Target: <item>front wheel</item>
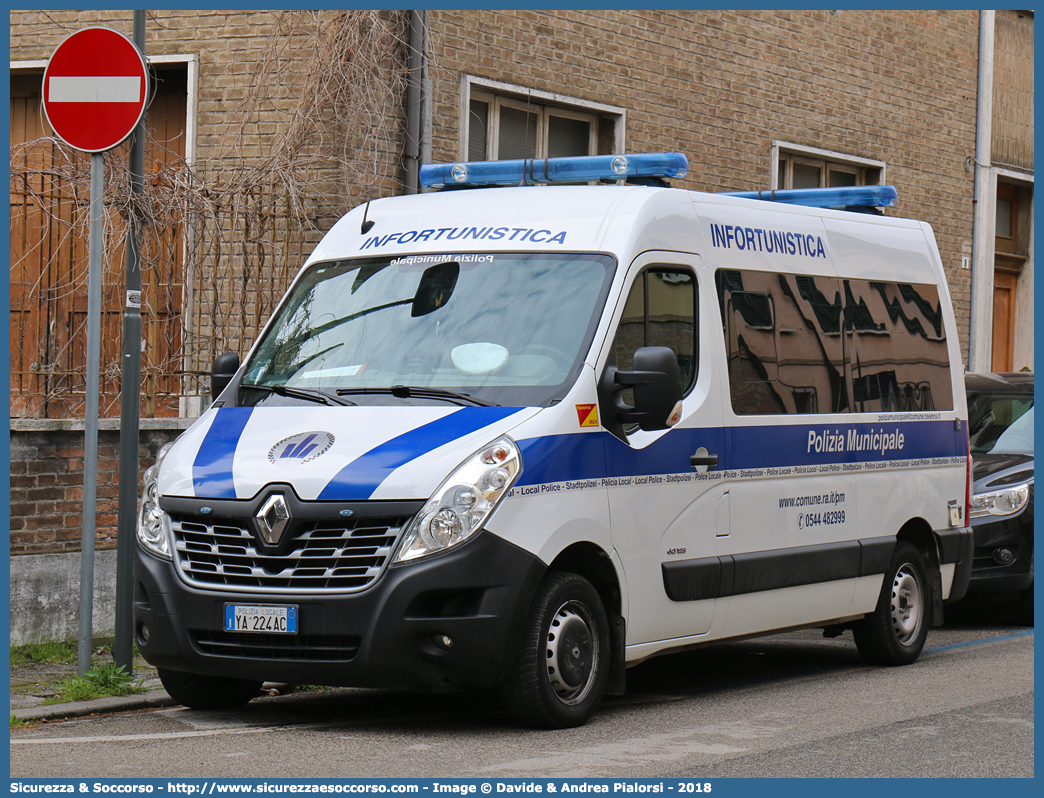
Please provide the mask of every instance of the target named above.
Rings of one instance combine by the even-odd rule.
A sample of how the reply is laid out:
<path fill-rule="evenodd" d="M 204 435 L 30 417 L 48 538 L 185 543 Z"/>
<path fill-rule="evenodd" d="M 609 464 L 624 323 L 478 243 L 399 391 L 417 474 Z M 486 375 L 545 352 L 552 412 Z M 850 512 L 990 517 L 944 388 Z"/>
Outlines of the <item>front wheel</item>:
<path fill-rule="evenodd" d="M 882 665 L 905 665 L 914 662 L 920 654 L 927 637 L 929 590 L 923 558 L 917 548 L 908 543 L 899 542 L 894 551 L 882 588 L 878 603 L 874 612 L 852 626 L 858 651 L 867 662 Z"/>
<path fill-rule="evenodd" d="M 595 711 L 605 690 L 609 667 L 609 631 L 605 611 L 598 593 L 587 580 L 575 574 L 563 572 L 552 572 L 546 575 L 538 587 L 525 622 L 520 649 L 513 669 L 501 687 L 502 699 L 513 718 L 524 725 L 550 729 L 568 728 L 583 725 Z"/>
<path fill-rule="evenodd" d="M 254 697 L 261 695 L 262 682 L 224 677 L 209 677 L 185 672 L 157 669 L 159 678 L 168 694 L 178 703 L 194 709 L 205 710 L 232 709 L 246 704 Z"/>

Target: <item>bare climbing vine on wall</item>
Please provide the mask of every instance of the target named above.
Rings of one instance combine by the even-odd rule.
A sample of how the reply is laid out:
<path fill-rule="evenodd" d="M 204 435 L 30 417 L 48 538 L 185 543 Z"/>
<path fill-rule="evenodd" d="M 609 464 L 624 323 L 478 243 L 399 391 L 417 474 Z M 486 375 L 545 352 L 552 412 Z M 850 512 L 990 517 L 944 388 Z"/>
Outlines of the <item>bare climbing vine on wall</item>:
<path fill-rule="evenodd" d="M 107 155 L 104 217 L 106 257 L 103 298 L 102 415 L 119 414 L 120 329 L 127 220 L 133 211 L 142 222 L 143 346 L 142 379 L 144 416 L 178 415 L 180 396 L 205 395 L 212 358 L 226 350 L 246 352 L 312 245 L 337 218 L 359 202 L 399 190 L 406 81 L 407 12 L 302 10 L 273 13 L 271 26 L 248 70 L 238 72 L 201 54 L 196 154 L 186 158 L 183 144 L 149 120 L 144 194 L 132 196 L 125 148 Z M 89 159 L 49 136 L 29 112 L 23 136 L 12 135 L 11 162 L 12 217 L 12 414 L 27 417 L 72 417 L 83 411 Z M 148 24 L 163 27 L 161 11 Z M 159 84 L 168 72 L 153 70 Z"/>

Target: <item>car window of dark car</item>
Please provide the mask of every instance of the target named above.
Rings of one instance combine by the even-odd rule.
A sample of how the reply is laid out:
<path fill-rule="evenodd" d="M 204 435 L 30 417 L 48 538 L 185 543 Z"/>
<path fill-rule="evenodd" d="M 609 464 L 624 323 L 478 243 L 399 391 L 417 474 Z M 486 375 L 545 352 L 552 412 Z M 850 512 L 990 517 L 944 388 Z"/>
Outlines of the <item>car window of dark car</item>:
<path fill-rule="evenodd" d="M 1034 454 L 1033 398 L 1031 394 L 1012 394 L 981 392 L 973 392 L 968 395 L 971 448 L 973 453 Z"/>

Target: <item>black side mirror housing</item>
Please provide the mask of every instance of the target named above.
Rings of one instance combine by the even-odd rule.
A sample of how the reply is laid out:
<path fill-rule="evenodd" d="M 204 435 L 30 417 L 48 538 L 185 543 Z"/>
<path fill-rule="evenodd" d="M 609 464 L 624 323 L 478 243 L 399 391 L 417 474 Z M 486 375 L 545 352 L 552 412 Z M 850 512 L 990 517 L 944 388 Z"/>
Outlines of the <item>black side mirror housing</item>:
<path fill-rule="evenodd" d="M 214 361 L 211 372 L 211 392 L 212 400 L 216 400 L 231 381 L 240 367 L 240 359 L 237 353 L 231 352 L 225 352 L 217 357 Z"/>
<path fill-rule="evenodd" d="M 608 366 L 599 385 L 604 415 L 607 404 L 614 412 L 615 418 L 602 420 L 605 426 L 637 424 L 640 429 L 649 431 L 669 428 L 668 419 L 682 395 L 681 374 L 676 355 L 669 347 L 641 347 L 634 353 L 633 370 L 623 371 L 613 366 Z M 629 387 L 633 388 L 635 406 L 631 408 L 620 400 L 619 391 Z"/>

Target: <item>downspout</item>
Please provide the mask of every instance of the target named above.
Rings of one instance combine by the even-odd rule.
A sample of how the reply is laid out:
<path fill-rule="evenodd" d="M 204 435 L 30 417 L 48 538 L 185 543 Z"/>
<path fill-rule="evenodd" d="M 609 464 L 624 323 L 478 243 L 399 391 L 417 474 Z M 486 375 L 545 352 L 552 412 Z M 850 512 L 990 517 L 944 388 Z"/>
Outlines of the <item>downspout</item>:
<path fill-rule="evenodd" d="M 995 178 L 991 163 L 992 111 L 993 102 L 995 11 L 981 10 L 980 15 L 976 148 L 974 160 L 974 184 L 971 299 L 971 321 L 969 335 L 969 372 L 989 372 L 992 367 L 992 316 L 996 219 L 995 214 Z"/>
<path fill-rule="evenodd" d="M 405 192 L 411 195 L 419 192 L 419 171 L 422 136 L 421 124 L 422 116 L 422 88 L 426 62 L 425 12 L 413 10 L 409 12 L 409 27 L 407 73 L 405 162 Z"/>
<path fill-rule="evenodd" d="M 432 163 L 432 98 L 428 33 L 429 29 L 429 13 L 427 9 L 420 12 L 422 21 L 422 60 L 423 64 L 422 73 L 421 107 L 420 156 L 420 165 Z"/>

